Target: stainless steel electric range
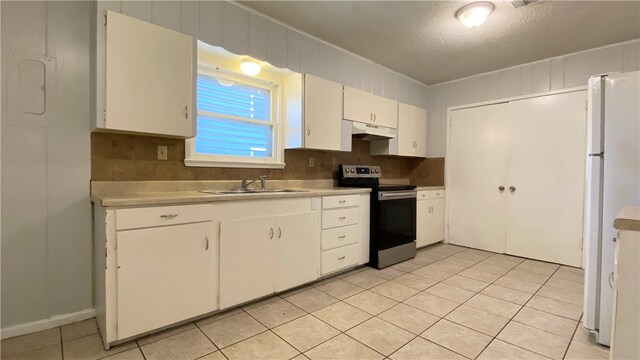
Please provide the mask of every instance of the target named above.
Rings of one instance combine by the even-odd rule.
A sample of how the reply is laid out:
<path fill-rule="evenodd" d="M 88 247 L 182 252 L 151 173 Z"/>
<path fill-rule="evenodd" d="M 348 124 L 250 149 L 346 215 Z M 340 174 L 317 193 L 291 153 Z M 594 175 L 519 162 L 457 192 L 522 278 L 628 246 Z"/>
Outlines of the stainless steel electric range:
<path fill-rule="evenodd" d="M 414 257 L 416 253 L 416 187 L 408 185 L 381 185 L 379 180 L 382 173 L 380 167 L 376 166 L 352 165 L 339 165 L 338 174 L 338 185 L 344 187 L 359 187 L 371 189 L 370 227 L 370 266 L 380 269 Z"/>

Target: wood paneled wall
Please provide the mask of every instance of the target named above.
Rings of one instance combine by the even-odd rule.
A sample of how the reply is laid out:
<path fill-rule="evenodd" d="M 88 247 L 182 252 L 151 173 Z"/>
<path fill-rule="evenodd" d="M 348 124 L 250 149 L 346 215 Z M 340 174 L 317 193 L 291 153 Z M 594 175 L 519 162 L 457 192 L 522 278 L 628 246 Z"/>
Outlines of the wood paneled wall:
<path fill-rule="evenodd" d="M 375 63 L 286 26 L 233 2 L 221 1 L 97 1 L 97 14 L 102 14 L 106 8 L 111 10 L 184 33 L 209 44 L 222 47 L 229 51 L 239 55 L 247 55 L 279 67 L 302 73 L 308 73 L 349 86 L 406 103 L 425 108 L 427 86 Z"/>
<path fill-rule="evenodd" d="M 640 39 L 628 42 L 622 43 L 561 56 L 465 78 L 429 87 L 427 95 L 428 125 L 428 155 L 432 157 L 444 157 L 446 150 L 446 119 L 448 107 L 505 98 L 585 85 L 591 75 L 617 71 L 624 72 L 640 70 Z"/>

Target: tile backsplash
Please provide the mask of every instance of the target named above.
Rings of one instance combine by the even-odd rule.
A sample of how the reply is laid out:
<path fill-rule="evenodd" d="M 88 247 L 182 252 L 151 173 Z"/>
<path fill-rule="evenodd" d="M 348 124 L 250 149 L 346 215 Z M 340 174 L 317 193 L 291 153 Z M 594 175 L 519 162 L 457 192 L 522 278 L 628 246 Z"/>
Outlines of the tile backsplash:
<path fill-rule="evenodd" d="M 409 178 L 413 184 L 420 186 L 444 186 L 444 158 L 434 158 L 424 159 L 400 157 L 371 156 L 369 152 L 369 142 L 354 139 L 351 153 L 308 150 L 285 150 L 286 167 L 282 169 L 249 169 L 202 167 L 186 167 L 183 162 L 185 153 L 184 140 L 105 133 L 93 133 L 91 137 L 92 155 L 92 181 L 139 181 L 162 180 L 237 180 L 246 176 L 255 177 L 266 174 L 269 179 L 285 180 L 334 179 L 338 164 L 355 164 L 378 165 L 383 168 L 383 178 L 392 179 Z M 157 145 L 164 145 L 168 147 L 168 160 L 157 160 Z M 309 157 L 315 157 L 315 167 L 308 167 Z"/>

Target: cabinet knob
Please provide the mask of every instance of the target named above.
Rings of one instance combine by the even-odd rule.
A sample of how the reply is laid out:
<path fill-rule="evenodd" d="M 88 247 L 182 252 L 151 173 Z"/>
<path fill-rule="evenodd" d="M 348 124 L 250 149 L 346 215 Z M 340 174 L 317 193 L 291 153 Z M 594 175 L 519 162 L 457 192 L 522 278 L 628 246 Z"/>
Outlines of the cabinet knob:
<path fill-rule="evenodd" d="M 514 186 L 510 186 L 509 189 L 511 193 L 514 193 L 516 191 L 516 187 Z"/>
<path fill-rule="evenodd" d="M 506 188 L 502 185 L 501 184 L 498 188 L 499 192 L 503 192 L 505 189 Z"/>
<path fill-rule="evenodd" d="M 347 257 L 346 256 L 342 256 L 338 258 L 339 261 L 343 260 Z"/>

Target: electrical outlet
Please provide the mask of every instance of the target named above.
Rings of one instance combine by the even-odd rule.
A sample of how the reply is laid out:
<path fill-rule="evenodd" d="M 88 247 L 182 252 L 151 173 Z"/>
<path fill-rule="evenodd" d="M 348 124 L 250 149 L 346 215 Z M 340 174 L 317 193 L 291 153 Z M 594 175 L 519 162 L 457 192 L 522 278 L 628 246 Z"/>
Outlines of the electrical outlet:
<path fill-rule="evenodd" d="M 157 156 L 158 160 L 167 160 L 168 158 L 168 146 L 158 145 L 157 150 Z"/>
<path fill-rule="evenodd" d="M 315 159 L 314 157 L 310 157 L 309 160 L 309 167 L 313 168 L 315 165 Z"/>

